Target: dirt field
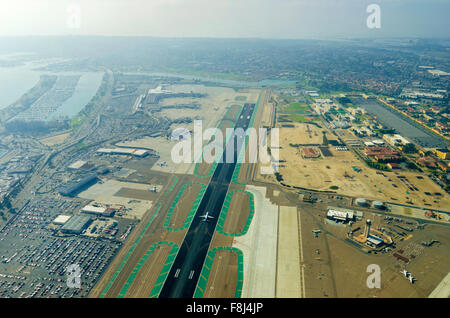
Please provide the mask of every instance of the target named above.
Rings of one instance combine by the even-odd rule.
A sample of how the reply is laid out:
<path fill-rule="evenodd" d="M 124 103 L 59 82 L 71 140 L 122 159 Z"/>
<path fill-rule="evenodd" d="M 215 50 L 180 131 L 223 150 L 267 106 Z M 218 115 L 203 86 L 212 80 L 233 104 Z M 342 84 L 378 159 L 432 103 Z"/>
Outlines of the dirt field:
<path fill-rule="evenodd" d="M 43 144 L 50 147 L 56 145 L 62 144 L 66 138 L 70 135 L 70 131 L 69 133 L 66 133 L 42 139 L 39 141 Z"/>
<path fill-rule="evenodd" d="M 226 114 L 225 113 L 224 119 L 229 120 L 235 121 L 238 117 L 239 113 L 242 108 L 242 105 L 234 104 L 232 105 L 231 105 L 229 109 Z"/>
<path fill-rule="evenodd" d="M 235 192 L 232 197 L 226 220 L 225 221 L 223 229 L 225 233 L 241 233 L 244 229 L 245 224 L 249 216 L 250 208 L 250 199 L 248 194 L 241 192 Z"/>
<path fill-rule="evenodd" d="M 281 132 L 280 133 L 280 139 L 284 138 L 290 143 L 294 144 L 307 145 L 311 145 L 315 144 L 322 145 L 323 141 L 323 132 L 328 132 L 324 129 L 321 129 L 316 126 L 311 124 L 294 123 L 295 128 L 290 128 L 292 127 L 286 128 L 284 127 L 280 128 Z"/>
<path fill-rule="evenodd" d="M 185 189 L 173 211 L 172 216 L 170 220 L 170 226 L 173 228 L 178 228 L 182 227 L 197 196 L 201 189 L 201 186 L 198 184 L 192 184 Z"/>
<path fill-rule="evenodd" d="M 446 210 L 450 205 L 450 196 L 446 195 L 436 196 L 428 196 L 424 192 L 443 193 L 442 189 L 425 175 L 422 179 L 418 179 L 419 174 L 411 172 L 385 172 L 377 174 L 377 170 L 368 167 L 362 162 L 350 151 L 339 151 L 330 146 L 329 151 L 333 156 L 316 158 L 303 158 L 300 154 L 300 148 L 291 146 L 309 141 L 313 144 L 321 141 L 322 136 L 319 131 L 316 137 L 312 132 L 311 139 L 305 131 L 305 125 L 297 124 L 304 128 L 280 128 L 280 159 L 287 161 L 278 169 L 286 184 L 316 190 L 333 190 L 340 194 L 377 200 L 416 205 L 425 207 L 430 203 L 431 207 Z M 419 191 L 411 191 L 406 183 L 397 176 L 405 176 Z M 276 182 L 274 177 L 260 176 L 258 180 Z M 354 167 L 361 171 L 355 173 Z M 316 130 L 309 125 L 312 131 Z"/>
<path fill-rule="evenodd" d="M 336 297 L 427 297 L 447 274 L 450 270 L 450 254 L 447 250 L 450 242 L 448 227 L 439 225 L 426 225 L 425 230 L 415 230 L 402 240 L 396 237 L 395 242 L 396 246 L 387 253 L 369 254 L 345 241 L 347 228 L 335 225 L 323 225 L 324 230 L 328 232 L 326 236 L 331 257 L 330 262 L 335 280 L 336 292 Z M 381 272 L 381 289 L 375 289 L 368 288 L 366 283 L 367 277 L 371 274 L 366 272 L 367 266 L 371 264 L 376 264 L 380 266 Z M 373 221 L 373 229 L 379 226 L 397 228 L 391 224 L 387 225 L 384 216 L 365 212 L 363 221 L 355 223 L 354 228 L 360 224 L 362 232 L 364 220 L 368 218 Z M 404 267 L 417 279 L 413 285 L 400 273 Z M 398 260 L 392 256 L 395 251 L 410 259 L 408 263 Z M 429 242 L 433 238 L 441 243 L 425 248 L 420 242 Z"/>
<path fill-rule="evenodd" d="M 147 297 L 149 296 L 156 281 L 159 275 L 167 257 L 169 255 L 171 248 L 169 245 L 161 245 L 156 248 L 148 258 L 139 272 L 134 279 L 127 292 L 124 297 Z"/>
<path fill-rule="evenodd" d="M 236 281 L 237 275 L 238 260 L 237 253 L 225 250 L 218 250 L 216 253 L 205 290 L 203 297 L 206 298 L 232 298 L 235 296 L 237 280 Z"/>

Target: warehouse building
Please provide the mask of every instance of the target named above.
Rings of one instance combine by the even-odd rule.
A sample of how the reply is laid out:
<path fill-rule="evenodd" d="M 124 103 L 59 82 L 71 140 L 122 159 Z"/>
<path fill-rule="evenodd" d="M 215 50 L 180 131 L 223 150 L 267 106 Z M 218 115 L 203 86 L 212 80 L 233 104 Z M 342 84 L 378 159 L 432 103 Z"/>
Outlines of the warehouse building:
<path fill-rule="evenodd" d="M 61 195 L 66 196 L 73 196 L 80 192 L 82 190 L 97 182 L 98 179 L 96 174 L 92 174 L 84 178 L 77 182 L 70 182 L 60 187 L 58 191 Z"/>
<path fill-rule="evenodd" d="M 61 229 L 61 232 L 68 234 L 81 234 L 83 230 L 87 228 L 90 225 L 91 221 L 90 217 L 86 215 L 76 215 L 74 216 L 73 216 L 65 223 Z"/>
<path fill-rule="evenodd" d="M 60 225 L 64 225 L 71 217 L 70 215 L 59 215 L 53 220 L 53 224 Z"/>
<path fill-rule="evenodd" d="M 128 155 L 138 157 L 144 157 L 148 155 L 149 153 L 148 151 L 143 149 L 125 148 L 101 148 L 96 151 L 101 154 L 122 155 Z"/>
<path fill-rule="evenodd" d="M 327 218 L 332 220 L 339 221 L 347 222 L 353 220 L 354 220 L 354 216 L 353 212 L 349 211 L 343 211 L 332 209 L 328 209 L 327 214 Z"/>
<path fill-rule="evenodd" d="M 79 160 L 70 165 L 68 168 L 74 170 L 91 170 L 93 167 L 94 166 L 90 164 L 85 161 Z"/>
<path fill-rule="evenodd" d="M 384 244 L 384 241 L 380 238 L 376 236 L 370 235 L 369 235 L 366 242 L 369 246 L 377 248 Z"/>
<path fill-rule="evenodd" d="M 94 215 L 108 217 L 112 217 L 116 209 L 111 208 L 102 206 L 98 206 L 100 205 L 93 203 L 95 204 L 88 205 L 82 208 L 81 212 L 88 214 L 92 214 Z"/>

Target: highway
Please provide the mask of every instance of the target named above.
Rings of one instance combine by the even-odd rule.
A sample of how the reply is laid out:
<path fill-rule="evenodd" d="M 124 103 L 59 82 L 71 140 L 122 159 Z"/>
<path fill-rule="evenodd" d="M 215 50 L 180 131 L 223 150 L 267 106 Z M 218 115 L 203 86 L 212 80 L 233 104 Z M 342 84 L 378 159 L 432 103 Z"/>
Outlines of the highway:
<path fill-rule="evenodd" d="M 234 147 L 234 159 L 232 163 L 223 162 L 218 164 L 193 220 L 191 224 L 170 271 L 159 296 L 161 298 L 192 298 L 213 236 L 220 212 L 231 181 L 232 177 L 237 161 L 237 157 L 242 146 L 243 142 L 234 142 L 234 145 L 229 143 L 238 138 L 234 137 L 229 140 L 222 157 L 225 162 L 227 148 Z M 241 112 L 239 119 L 237 120 L 235 128 L 247 129 L 256 104 L 250 104 L 246 103 Z M 207 211 L 213 218 L 205 222 L 199 216 L 206 214 Z"/>

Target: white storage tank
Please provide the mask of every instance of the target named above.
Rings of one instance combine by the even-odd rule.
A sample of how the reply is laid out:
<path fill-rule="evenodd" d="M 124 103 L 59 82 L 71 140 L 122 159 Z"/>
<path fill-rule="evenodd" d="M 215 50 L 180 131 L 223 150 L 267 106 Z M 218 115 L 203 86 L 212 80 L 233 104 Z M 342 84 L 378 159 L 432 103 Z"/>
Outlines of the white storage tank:
<path fill-rule="evenodd" d="M 362 198 L 357 198 L 356 201 L 355 201 L 358 206 L 363 206 L 361 207 L 367 206 L 367 202 L 366 199 Z"/>
<path fill-rule="evenodd" d="M 373 205 L 374 208 L 382 210 L 385 208 L 384 203 L 380 201 L 373 201 L 372 205 Z"/>

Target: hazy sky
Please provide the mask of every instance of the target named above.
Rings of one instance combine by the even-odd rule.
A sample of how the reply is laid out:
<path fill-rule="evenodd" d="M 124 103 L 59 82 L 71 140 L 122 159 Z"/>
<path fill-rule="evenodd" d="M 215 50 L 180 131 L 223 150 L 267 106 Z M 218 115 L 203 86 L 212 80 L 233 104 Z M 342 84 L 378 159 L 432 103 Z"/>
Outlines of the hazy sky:
<path fill-rule="evenodd" d="M 375 36 L 450 37 L 450 0 L 0 0 L 0 36 L 23 35 L 143 35 L 163 37 L 256 37 L 260 38 L 351 37 L 359 36 L 370 37 Z M 379 5 L 381 10 L 381 29 L 369 29 L 365 23 L 369 14 L 366 10 L 367 6 L 373 3 Z"/>

